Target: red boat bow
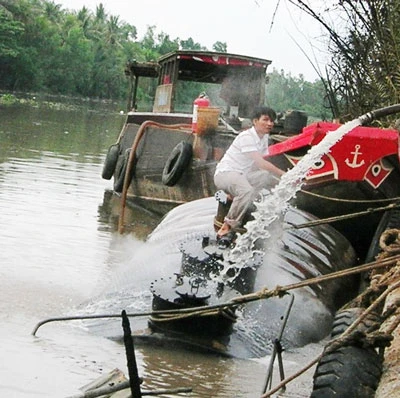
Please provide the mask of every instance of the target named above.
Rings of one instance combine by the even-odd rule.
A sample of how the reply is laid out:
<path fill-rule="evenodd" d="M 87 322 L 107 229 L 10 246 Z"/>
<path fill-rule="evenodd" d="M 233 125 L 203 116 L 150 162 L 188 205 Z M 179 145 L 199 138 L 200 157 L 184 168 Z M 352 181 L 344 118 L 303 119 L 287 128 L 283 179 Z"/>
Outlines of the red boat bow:
<path fill-rule="evenodd" d="M 375 189 L 383 182 L 390 173 L 393 167 L 384 164 L 382 159 L 388 156 L 399 154 L 399 134 L 397 130 L 358 126 L 348 133 L 339 141 L 331 147 L 330 152 L 322 156 L 321 161 L 314 165 L 307 176 L 307 180 L 328 176 L 336 180 L 358 181 L 367 180 Z M 326 135 L 340 127 L 340 124 L 325 122 L 318 122 L 304 128 L 302 133 L 277 144 L 270 146 L 268 156 L 283 155 L 294 165 L 303 157 L 290 153 L 303 148 L 307 150 L 312 146 L 317 145 Z"/>

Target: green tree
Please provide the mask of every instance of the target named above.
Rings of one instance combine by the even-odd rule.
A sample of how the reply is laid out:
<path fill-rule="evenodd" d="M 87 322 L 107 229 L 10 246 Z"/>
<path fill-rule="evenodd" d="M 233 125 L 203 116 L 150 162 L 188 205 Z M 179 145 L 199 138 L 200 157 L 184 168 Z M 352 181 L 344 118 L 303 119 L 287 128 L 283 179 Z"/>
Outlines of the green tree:
<path fill-rule="evenodd" d="M 15 80 L 14 64 L 16 59 L 22 50 L 19 43 L 19 38 L 23 33 L 24 29 L 23 24 L 18 21 L 15 21 L 12 15 L 0 7 L 0 81 L 3 87 L 9 89 L 13 89 L 13 83 Z"/>
<path fill-rule="evenodd" d="M 204 47 L 199 43 L 193 42 L 195 41 L 191 38 L 189 38 L 185 40 L 180 40 L 180 43 L 181 49 L 186 50 L 208 50 Z"/>
<path fill-rule="evenodd" d="M 50 75 L 47 76 L 46 85 L 53 92 L 86 95 L 90 87 L 90 81 L 94 55 L 93 54 L 91 43 L 85 36 L 82 26 L 76 16 L 69 15 L 63 20 L 62 31 L 60 35 L 61 41 L 61 45 L 57 46 L 55 55 L 51 59 L 55 67 Z"/>
<path fill-rule="evenodd" d="M 218 41 L 214 43 L 212 47 L 214 51 L 219 52 L 227 52 L 227 43 Z"/>
<path fill-rule="evenodd" d="M 18 55 L 21 49 L 19 46 L 18 40 L 19 36 L 23 33 L 24 29 L 22 23 L 14 20 L 13 15 L 3 8 L 0 7 L 0 57 L 5 60 L 9 57 L 14 58 Z"/>
<path fill-rule="evenodd" d="M 280 71 L 274 70 L 268 74 L 268 83 L 266 87 L 266 103 L 277 111 L 282 112 L 288 110 L 301 110 L 306 112 L 310 117 L 318 119 L 330 119 L 332 116 L 330 109 L 325 100 L 326 92 L 322 81 L 318 80 L 313 83 L 308 82 L 304 80 L 304 76 L 293 77 L 290 73 L 286 75 L 283 70 Z"/>

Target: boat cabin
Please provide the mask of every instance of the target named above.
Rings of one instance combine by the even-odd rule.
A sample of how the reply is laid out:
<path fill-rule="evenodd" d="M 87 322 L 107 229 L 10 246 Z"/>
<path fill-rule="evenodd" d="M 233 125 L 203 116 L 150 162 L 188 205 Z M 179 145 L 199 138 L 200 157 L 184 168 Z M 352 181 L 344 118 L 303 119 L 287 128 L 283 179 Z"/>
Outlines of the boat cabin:
<path fill-rule="evenodd" d="M 180 50 L 162 56 L 157 62 L 140 63 L 136 61 L 131 61 L 126 65 L 125 74 L 130 78 L 131 90 L 128 108 L 136 113 L 140 108 L 137 102 L 137 94 L 139 79 L 144 77 L 157 79 L 157 83 L 152 110 L 145 117 L 150 114 L 170 114 L 168 119 L 171 120 L 172 113 L 181 113 L 181 118 L 175 122 L 191 122 L 192 105 L 193 97 L 185 102 L 183 93 L 188 84 L 197 84 L 200 92 L 205 91 L 210 98 L 212 105 L 224 109 L 224 115 L 245 118 L 249 118 L 250 113 L 255 106 L 264 103 L 265 95 L 266 71 L 271 61 L 264 59 L 225 53 L 202 51 Z M 137 124 L 143 120 L 135 120 Z"/>
<path fill-rule="evenodd" d="M 218 52 L 180 50 L 162 56 L 157 62 L 140 63 L 135 61 L 128 62 L 124 71 L 130 82 L 129 109 L 124 126 L 119 135 L 115 144 L 110 147 L 102 174 L 103 178 L 108 179 L 114 178 L 114 190 L 150 209 L 162 213 L 179 204 L 214 195 L 215 189 L 213 177 L 216 165 L 238 133 L 251 125 L 251 115 L 255 107 L 265 104 L 266 73 L 271 61 L 259 58 Z M 289 128 L 290 132 L 297 133 L 306 125 L 306 116 L 298 129 Z M 139 104 L 139 89 L 143 90 L 146 94 Z M 204 92 L 208 98 L 198 96 Z M 145 103 L 150 98 L 152 102 Z"/>

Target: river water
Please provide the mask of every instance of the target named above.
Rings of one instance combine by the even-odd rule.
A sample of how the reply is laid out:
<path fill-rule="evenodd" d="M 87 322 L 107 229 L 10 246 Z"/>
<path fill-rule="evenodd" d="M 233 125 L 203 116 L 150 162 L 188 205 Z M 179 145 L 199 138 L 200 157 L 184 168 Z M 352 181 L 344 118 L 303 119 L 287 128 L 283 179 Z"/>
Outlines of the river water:
<path fill-rule="evenodd" d="M 140 305 L 140 298 L 122 294 L 127 285 L 127 276 L 138 284 L 158 274 L 154 268 L 147 272 L 137 260 L 138 252 L 145 267 L 146 257 L 156 259 L 161 268 L 164 254 L 147 245 L 146 237 L 160 221 L 160 216 L 138 208 L 131 208 L 125 214 L 129 232 L 120 236 L 117 231 L 119 200 L 112 192 L 112 182 L 101 179 L 101 171 L 107 149 L 115 140 L 126 118 L 120 114 L 121 104 L 93 102 L 80 103 L 51 101 L 45 103 L 31 97 L 31 101 L 24 105 L 0 106 L 0 281 L 0 350 L 2 357 L 0 368 L 0 396 L 11 398 L 38 397 L 67 397 L 78 393 L 80 387 L 117 368 L 127 374 L 125 349 L 120 343 L 108 338 L 106 330 L 95 328 L 96 332 L 81 321 L 59 322 L 43 325 L 33 337 L 31 333 L 36 323 L 46 318 L 86 313 L 131 311 Z M 193 392 L 184 396 L 197 397 L 259 397 L 263 390 L 270 357 L 249 360 L 225 358 L 174 349 L 142 346 L 136 348 L 139 373 L 144 380 L 143 389 L 193 387 Z M 319 343 L 308 347 L 283 354 L 286 374 L 290 374 L 318 355 L 322 348 Z M 282 396 L 309 397 L 312 369 L 302 379 L 290 384 Z"/>

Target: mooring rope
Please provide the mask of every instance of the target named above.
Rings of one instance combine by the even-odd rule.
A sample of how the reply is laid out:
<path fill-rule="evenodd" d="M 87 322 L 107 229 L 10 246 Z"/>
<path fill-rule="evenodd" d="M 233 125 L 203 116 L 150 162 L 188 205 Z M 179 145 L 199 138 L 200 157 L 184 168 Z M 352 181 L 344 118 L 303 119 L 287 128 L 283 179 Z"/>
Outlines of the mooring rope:
<path fill-rule="evenodd" d="M 389 346 L 393 337 L 393 333 L 400 324 L 400 312 L 396 313 L 400 306 L 400 300 L 398 300 L 384 313 L 380 317 L 381 323 L 386 322 L 392 315 L 393 318 L 386 326 L 384 331 L 376 330 L 377 325 L 373 325 L 364 333 L 357 330 L 357 326 L 369 315 L 377 310 L 391 293 L 400 288 L 400 261 L 398 253 L 400 252 L 400 230 L 396 229 L 389 229 L 382 234 L 380 240 L 381 252 L 374 263 L 386 264 L 387 269 L 382 273 L 371 276 L 371 286 L 364 292 L 342 308 L 358 307 L 361 302 L 366 302 L 366 298 L 369 298 L 370 304 L 340 336 L 329 341 L 326 345 L 323 352 L 298 371 L 289 377 L 283 380 L 271 390 L 261 396 L 260 398 L 267 398 L 286 386 L 290 382 L 294 380 L 320 361 L 324 354 L 334 351 L 343 346 L 348 345 L 356 344 L 363 347 L 374 347 L 382 349 Z M 375 267 L 370 270 L 375 272 L 384 267 Z M 385 263 L 388 259 L 393 260 L 389 263 Z"/>
<path fill-rule="evenodd" d="M 226 304 L 223 308 L 219 307 L 208 311 L 202 308 L 208 308 L 206 307 L 199 307 L 202 309 L 183 314 L 167 314 L 163 313 L 159 314 L 154 314 L 150 315 L 150 319 L 154 322 L 168 322 L 181 319 L 193 317 L 213 316 L 220 315 L 229 319 L 233 322 L 238 318 L 234 314 L 227 312 L 228 309 Z M 229 305 L 232 306 L 232 304 Z"/>
<path fill-rule="evenodd" d="M 367 346 L 388 346 L 392 338 L 389 333 L 370 335 L 360 333 L 355 330 L 365 317 L 373 311 L 383 302 L 390 293 L 400 287 L 400 281 L 399 281 L 389 288 L 364 311 L 340 336 L 329 341 L 325 347 L 324 351 L 297 372 L 281 381 L 281 382 L 268 392 L 260 396 L 260 398 L 267 398 L 281 389 L 308 370 L 313 366 L 319 362 L 324 354 L 335 350 L 342 346 L 347 345 L 356 340 L 357 342 L 364 341 L 364 343 L 368 342 Z M 392 333 L 400 323 L 400 314 L 398 314 L 388 329 Z"/>
<path fill-rule="evenodd" d="M 358 203 L 362 204 L 375 203 L 385 203 L 389 202 L 398 201 L 400 200 L 400 197 L 387 198 L 379 199 L 353 199 L 339 198 L 320 194 L 302 189 L 298 192 L 311 196 L 327 200 L 336 202 L 351 203 Z"/>
<path fill-rule="evenodd" d="M 330 217 L 313 221 L 305 222 L 307 223 L 298 224 L 288 223 L 290 226 L 290 228 L 300 229 L 308 227 L 311 227 L 323 224 L 326 224 L 347 219 L 354 218 L 373 213 L 391 210 L 400 207 L 400 203 L 392 203 L 384 207 L 372 208 L 358 212 L 350 213 L 342 215 Z"/>
<path fill-rule="evenodd" d="M 386 258 L 348 269 L 333 272 L 329 274 L 307 279 L 303 281 L 283 286 L 278 286 L 274 289 L 265 288 L 253 293 L 236 297 L 227 302 L 219 304 L 179 309 L 133 313 L 127 314 L 128 317 L 156 316 L 173 314 L 183 318 L 198 315 L 202 312 L 207 313 L 214 310 L 229 307 L 236 307 L 243 304 L 263 299 L 267 299 L 273 297 L 281 297 L 287 294 L 288 291 L 317 284 L 339 278 L 355 274 L 366 272 L 374 269 L 386 267 L 393 265 L 396 261 L 400 260 L 400 254 L 389 258 Z M 50 322 L 62 321 L 95 319 L 120 318 L 122 314 L 96 314 L 92 315 L 80 315 L 48 318 L 39 322 L 32 331 L 32 335 L 36 335 L 37 330 L 43 325 Z"/>

